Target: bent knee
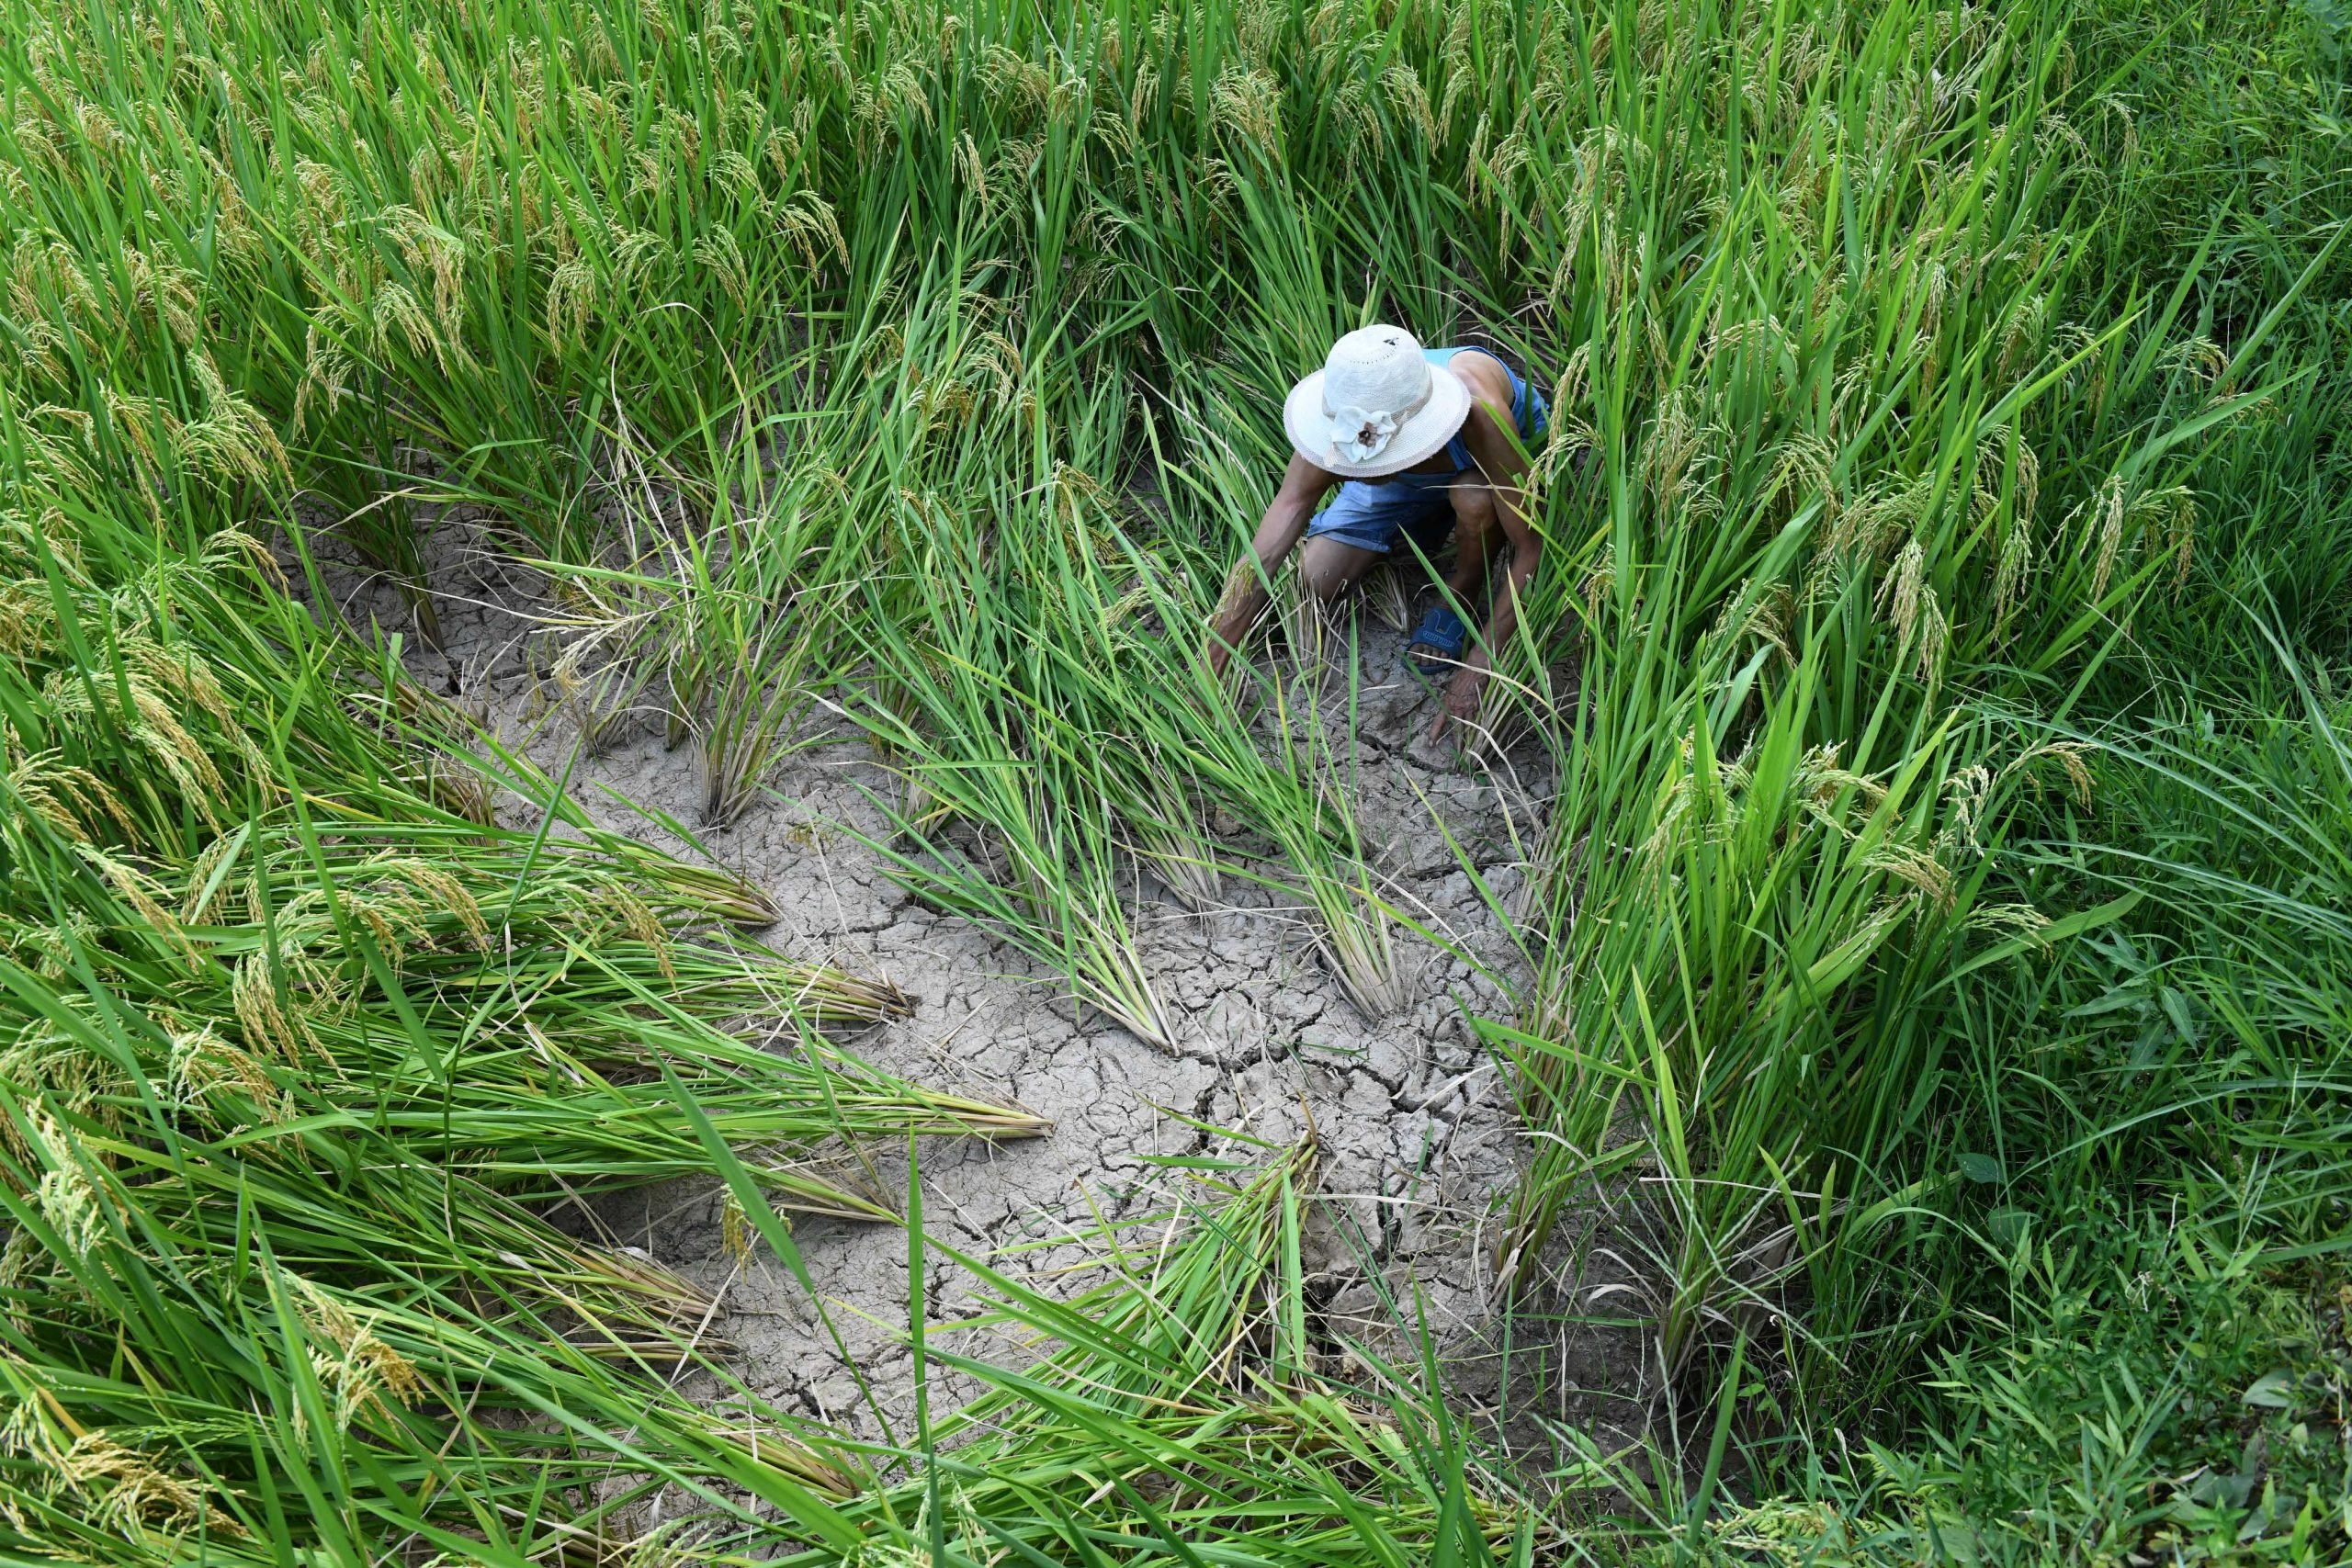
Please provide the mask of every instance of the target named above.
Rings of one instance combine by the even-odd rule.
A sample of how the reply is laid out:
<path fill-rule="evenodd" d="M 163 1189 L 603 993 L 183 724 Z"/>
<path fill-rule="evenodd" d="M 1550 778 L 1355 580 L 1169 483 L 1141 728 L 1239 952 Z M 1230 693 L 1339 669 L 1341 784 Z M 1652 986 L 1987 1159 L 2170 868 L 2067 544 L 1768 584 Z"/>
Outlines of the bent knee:
<path fill-rule="evenodd" d="M 1312 543 L 1301 557 L 1299 569 L 1304 584 L 1317 602 L 1328 604 L 1341 596 L 1361 574 L 1375 553 L 1345 547 L 1318 547 Z"/>
<path fill-rule="evenodd" d="M 1458 542 L 1466 543 L 1486 540 L 1496 531 L 1498 515 L 1490 493 L 1482 488 L 1457 496 L 1454 501 L 1455 537 Z"/>
<path fill-rule="evenodd" d="M 1351 584 L 1354 574 L 1342 568 L 1328 565 L 1320 570 L 1309 570 L 1305 572 L 1305 582 L 1312 597 L 1319 603 L 1328 604 L 1339 599 Z"/>

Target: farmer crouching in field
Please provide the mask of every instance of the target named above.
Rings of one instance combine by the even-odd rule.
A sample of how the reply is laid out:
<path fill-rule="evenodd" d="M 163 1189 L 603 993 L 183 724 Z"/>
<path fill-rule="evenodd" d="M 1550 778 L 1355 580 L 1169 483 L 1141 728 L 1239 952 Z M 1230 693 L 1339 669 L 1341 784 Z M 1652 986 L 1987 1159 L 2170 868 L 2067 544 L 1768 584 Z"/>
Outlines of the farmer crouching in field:
<path fill-rule="evenodd" d="M 1321 369 L 1295 385 L 1283 413 L 1295 455 L 1252 541 L 1255 559 L 1238 562 L 1213 623 L 1206 659 L 1220 675 L 1263 608 L 1272 576 L 1305 537 L 1300 570 L 1315 599 L 1328 604 L 1407 541 L 1432 561 L 1450 536 L 1458 554 L 1445 583 L 1450 602 L 1431 610 L 1414 631 L 1405 657 L 1430 680 L 1451 673 L 1432 731 L 1476 717 L 1491 657 L 1512 635 L 1521 597 L 1537 567 L 1541 546 L 1525 515 L 1521 482 L 1548 415 L 1543 397 L 1491 352 L 1475 348 L 1424 348 L 1402 328 L 1376 324 L 1340 337 Z M 1465 650 L 1469 630 L 1452 604 L 1474 607 L 1483 603 L 1492 561 L 1507 551 L 1509 564 L 1481 640 Z M 1318 514 L 1317 506 L 1336 485 L 1337 496 Z"/>

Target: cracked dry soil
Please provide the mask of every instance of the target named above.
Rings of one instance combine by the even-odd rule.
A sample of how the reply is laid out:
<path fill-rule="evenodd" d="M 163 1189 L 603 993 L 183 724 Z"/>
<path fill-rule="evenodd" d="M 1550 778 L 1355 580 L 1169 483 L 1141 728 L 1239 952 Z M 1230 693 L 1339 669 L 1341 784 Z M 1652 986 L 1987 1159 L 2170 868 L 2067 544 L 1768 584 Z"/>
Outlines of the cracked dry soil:
<path fill-rule="evenodd" d="M 1417 1360 L 1411 1324 L 1425 1321 L 1454 1404 L 1526 1460 L 1541 1457 L 1545 1418 L 1625 1436 L 1640 1425 L 1639 1335 L 1582 1320 L 1592 1235 L 1564 1237 L 1546 1262 L 1548 1283 L 1508 1310 L 1492 1280 L 1494 1212 L 1518 1174 L 1521 1141 L 1507 1083 L 1462 1012 L 1493 997 L 1472 966 L 1413 935 L 1397 933 L 1411 1003 L 1380 1021 L 1361 1016 L 1316 952 L 1303 913 L 1228 879 L 1229 908 L 1193 915 L 1144 875 L 1131 913 L 1137 943 L 1176 1029 L 1172 1056 L 1071 1003 L 1057 979 L 982 927 L 931 909 L 893 883 L 854 833 L 882 834 L 892 781 L 854 738 L 827 732 L 779 761 L 763 795 L 731 825 L 696 831 L 701 850 L 658 825 L 658 815 L 694 823 L 703 784 L 695 748 L 664 749 L 659 720 L 626 724 L 601 752 L 572 757 L 574 731 L 548 709 L 537 652 L 538 585 L 454 519 L 443 519 L 429 554 L 442 647 L 431 648 L 390 585 L 343 561 L 325 578 L 342 617 L 363 633 L 401 631 L 412 676 L 463 706 L 548 771 L 598 822 L 695 859 L 704 853 L 767 891 L 783 917 L 762 939 L 782 953 L 895 982 L 913 1001 L 911 1015 L 843 1038 L 846 1049 L 877 1066 L 924 1083 L 1011 1100 L 1053 1120 L 1048 1136 L 1011 1143 L 935 1139 L 919 1155 L 927 1233 L 1052 1291 L 1092 1253 L 1077 1235 L 1099 1221 L 1166 1209 L 1177 1179 L 1154 1157 L 1207 1153 L 1221 1144 L 1201 1123 L 1285 1145 L 1313 1127 L 1322 1145 L 1321 1206 L 1311 1237 L 1309 1292 L 1329 1338 Z M 564 1217 L 614 1244 L 639 1248 L 717 1296 L 707 1332 L 743 1382 L 779 1404 L 877 1436 L 875 1405 L 897 1427 L 912 1409 L 905 1235 L 896 1227 L 796 1215 L 794 1237 L 829 1310 L 821 1318 L 788 1269 L 762 1246 L 739 1261 L 723 1244 L 719 1186 L 701 1179 L 652 1187 Z M 1358 821 L 1403 904 L 1493 964 L 1508 946 L 1431 814 L 1499 896 L 1510 895 L 1533 828 L 1532 750 L 1477 773 L 1445 764 L 1418 737 L 1435 709 L 1398 664 L 1403 638 L 1357 602 L 1363 687 L 1354 736 Z M 934 1254 L 926 1288 L 932 1322 L 953 1323 L 971 1303 L 962 1271 Z M 904 1149 L 867 1151 L 881 1183 L 907 1190 Z M 1003 1343 L 965 1349 L 1023 1359 L 1034 1352 Z M 952 1379 L 934 1383 L 934 1409 L 959 1397 Z"/>

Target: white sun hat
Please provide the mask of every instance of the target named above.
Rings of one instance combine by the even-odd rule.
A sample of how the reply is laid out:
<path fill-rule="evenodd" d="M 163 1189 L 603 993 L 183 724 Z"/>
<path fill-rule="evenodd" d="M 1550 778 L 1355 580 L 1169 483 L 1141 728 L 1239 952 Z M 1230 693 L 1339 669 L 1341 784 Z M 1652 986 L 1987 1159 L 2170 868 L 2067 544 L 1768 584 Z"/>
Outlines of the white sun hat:
<path fill-rule="evenodd" d="M 1344 478 L 1369 478 L 1395 473 L 1427 459 L 1459 432 L 1473 401 L 1467 386 L 1449 369 L 1430 366 L 1416 337 L 1402 328 L 1378 323 L 1346 334 L 1334 344 L 1324 367 L 1301 380 L 1287 397 L 1283 418 L 1294 448 L 1316 465 Z"/>

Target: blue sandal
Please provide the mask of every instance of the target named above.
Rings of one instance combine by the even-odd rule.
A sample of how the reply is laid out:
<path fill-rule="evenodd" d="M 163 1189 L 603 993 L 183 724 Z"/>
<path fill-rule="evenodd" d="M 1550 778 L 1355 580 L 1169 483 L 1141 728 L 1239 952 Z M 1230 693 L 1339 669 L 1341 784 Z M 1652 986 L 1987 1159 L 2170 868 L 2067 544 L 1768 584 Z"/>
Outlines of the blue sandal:
<path fill-rule="evenodd" d="M 1469 627 L 1450 607 L 1440 605 L 1431 609 L 1411 634 L 1403 656 L 1409 666 L 1426 680 L 1438 680 L 1458 666 L 1468 637 Z"/>

